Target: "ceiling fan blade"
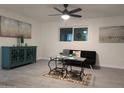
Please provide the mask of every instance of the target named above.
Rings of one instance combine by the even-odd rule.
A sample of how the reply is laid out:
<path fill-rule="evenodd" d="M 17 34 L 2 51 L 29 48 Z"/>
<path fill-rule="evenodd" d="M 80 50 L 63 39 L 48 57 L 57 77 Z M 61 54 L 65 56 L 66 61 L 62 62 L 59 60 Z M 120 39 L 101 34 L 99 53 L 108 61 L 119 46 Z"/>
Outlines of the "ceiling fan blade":
<path fill-rule="evenodd" d="M 75 14 L 70 14 L 70 16 L 75 17 L 81 18 L 83 16 Z"/>
<path fill-rule="evenodd" d="M 59 16 L 64 14 L 49 14 L 51 15 L 47 15 L 50 16 Z"/>
<path fill-rule="evenodd" d="M 54 9 L 62 13 L 64 12 L 59 9 L 55 7 L 54 8 Z"/>
<path fill-rule="evenodd" d="M 69 13 L 74 13 L 78 12 L 82 10 L 81 8 L 79 8 L 69 11 Z"/>

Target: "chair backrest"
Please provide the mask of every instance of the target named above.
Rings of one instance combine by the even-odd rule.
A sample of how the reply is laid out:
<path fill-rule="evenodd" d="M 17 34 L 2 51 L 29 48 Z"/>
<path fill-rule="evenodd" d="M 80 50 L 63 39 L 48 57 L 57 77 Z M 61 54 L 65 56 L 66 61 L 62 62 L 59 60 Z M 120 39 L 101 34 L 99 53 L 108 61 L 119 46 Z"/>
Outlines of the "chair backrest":
<path fill-rule="evenodd" d="M 64 56 L 68 56 L 70 54 L 70 50 L 68 49 L 63 49 L 63 54 Z"/>

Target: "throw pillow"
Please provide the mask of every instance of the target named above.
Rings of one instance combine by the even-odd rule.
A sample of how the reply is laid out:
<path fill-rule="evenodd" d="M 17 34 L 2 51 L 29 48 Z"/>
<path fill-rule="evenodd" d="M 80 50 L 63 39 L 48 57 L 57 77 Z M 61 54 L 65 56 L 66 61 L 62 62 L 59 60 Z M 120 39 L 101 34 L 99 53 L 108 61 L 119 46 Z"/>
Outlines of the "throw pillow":
<path fill-rule="evenodd" d="M 79 51 L 73 51 L 73 55 L 74 53 L 76 57 L 80 57 L 81 51 L 77 50 Z"/>

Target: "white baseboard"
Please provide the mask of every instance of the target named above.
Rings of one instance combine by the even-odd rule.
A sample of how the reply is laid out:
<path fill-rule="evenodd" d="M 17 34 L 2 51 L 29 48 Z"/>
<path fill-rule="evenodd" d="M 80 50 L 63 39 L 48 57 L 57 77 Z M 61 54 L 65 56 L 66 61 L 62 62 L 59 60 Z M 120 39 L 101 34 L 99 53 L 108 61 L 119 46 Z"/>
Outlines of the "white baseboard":
<path fill-rule="evenodd" d="M 112 66 L 104 65 L 100 65 L 100 67 L 104 67 L 111 68 L 120 69 L 124 69 L 124 67 L 118 66 Z"/>
<path fill-rule="evenodd" d="M 47 58 L 43 57 L 45 58 L 40 58 L 40 60 L 43 60 L 48 61 L 50 59 L 48 58 Z"/>

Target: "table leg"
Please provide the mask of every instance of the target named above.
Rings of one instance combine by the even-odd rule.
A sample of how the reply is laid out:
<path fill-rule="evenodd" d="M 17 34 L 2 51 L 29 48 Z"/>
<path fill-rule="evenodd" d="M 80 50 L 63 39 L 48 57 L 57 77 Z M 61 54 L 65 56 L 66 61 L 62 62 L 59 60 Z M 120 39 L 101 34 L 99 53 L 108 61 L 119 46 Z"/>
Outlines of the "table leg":
<path fill-rule="evenodd" d="M 68 70 L 67 69 L 68 66 L 64 65 L 63 66 L 62 71 L 63 75 L 63 79 L 67 77 Z"/>
<path fill-rule="evenodd" d="M 80 79 L 83 80 L 84 75 L 85 77 L 84 69 L 85 68 L 81 67 L 80 75 Z"/>

